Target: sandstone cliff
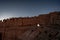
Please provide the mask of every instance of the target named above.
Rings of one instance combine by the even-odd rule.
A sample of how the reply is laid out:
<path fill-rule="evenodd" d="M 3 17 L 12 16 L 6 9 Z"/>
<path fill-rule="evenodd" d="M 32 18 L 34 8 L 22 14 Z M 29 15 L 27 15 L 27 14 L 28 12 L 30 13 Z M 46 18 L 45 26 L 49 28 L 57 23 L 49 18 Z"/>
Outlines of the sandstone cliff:
<path fill-rule="evenodd" d="M 50 12 L 52 13 L 41 15 L 40 15 L 32 17 L 20 17 L 16 18 L 4 19 L 2 23 L 2 21 L 0 21 L 0 33 L 4 34 L 3 35 L 3 40 L 60 40 L 60 12 Z M 37 24 L 41 25 L 38 27 Z"/>
<path fill-rule="evenodd" d="M 24 17 L 12 18 L 4 20 L 3 19 L 3 23 L 6 23 L 6 25 L 8 24 L 11 25 L 9 24 L 14 25 L 21 25 L 19 26 L 24 25 L 34 25 L 35 23 L 35 25 L 39 23 L 40 24 L 45 24 L 43 25 L 47 24 L 45 25 L 50 24 L 56 24 L 60 25 L 60 12 L 52 12 L 48 14 L 41 15 L 34 17 L 26 17 L 22 18 Z"/>

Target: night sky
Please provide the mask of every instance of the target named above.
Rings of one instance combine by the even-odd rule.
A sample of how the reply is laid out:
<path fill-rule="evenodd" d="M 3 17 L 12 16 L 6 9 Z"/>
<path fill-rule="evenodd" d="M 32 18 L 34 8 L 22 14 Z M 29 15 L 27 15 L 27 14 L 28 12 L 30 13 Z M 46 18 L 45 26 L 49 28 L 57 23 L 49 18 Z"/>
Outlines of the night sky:
<path fill-rule="evenodd" d="M 32 16 L 36 16 L 40 14 L 46 14 L 50 12 L 59 11 L 60 11 L 60 0 L 0 0 L 0 20 L 12 17 L 23 17 Z"/>

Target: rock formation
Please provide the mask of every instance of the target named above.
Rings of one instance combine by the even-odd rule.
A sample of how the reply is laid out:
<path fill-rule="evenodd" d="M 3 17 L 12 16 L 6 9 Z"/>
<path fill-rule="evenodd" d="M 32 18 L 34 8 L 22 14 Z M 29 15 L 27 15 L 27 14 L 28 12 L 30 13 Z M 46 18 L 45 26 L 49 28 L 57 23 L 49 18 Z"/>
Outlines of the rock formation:
<path fill-rule="evenodd" d="M 60 12 L 50 12 L 52 13 L 40 15 L 32 17 L 20 17 L 16 18 L 4 19 L 2 23 L 2 21 L 0 21 L 0 40 L 60 40 Z M 41 25 L 38 27 L 37 24 Z M 2 35 L 2 36 L 1 37 L 1 35 Z"/>

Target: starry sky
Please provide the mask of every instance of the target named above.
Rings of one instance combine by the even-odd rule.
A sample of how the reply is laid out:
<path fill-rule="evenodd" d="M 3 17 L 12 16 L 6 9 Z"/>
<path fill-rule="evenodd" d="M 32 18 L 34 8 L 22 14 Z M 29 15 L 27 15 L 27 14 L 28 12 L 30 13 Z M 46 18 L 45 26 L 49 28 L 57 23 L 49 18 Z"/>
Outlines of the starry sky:
<path fill-rule="evenodd" d="M 18 17 L 23 17 L 32 16 L 36 16 L 40 14 L 48 14 L 49 12 L 60 11 L 60 0 L 0 0 L 0 20 L 7 19 L 5 18 Z"/>

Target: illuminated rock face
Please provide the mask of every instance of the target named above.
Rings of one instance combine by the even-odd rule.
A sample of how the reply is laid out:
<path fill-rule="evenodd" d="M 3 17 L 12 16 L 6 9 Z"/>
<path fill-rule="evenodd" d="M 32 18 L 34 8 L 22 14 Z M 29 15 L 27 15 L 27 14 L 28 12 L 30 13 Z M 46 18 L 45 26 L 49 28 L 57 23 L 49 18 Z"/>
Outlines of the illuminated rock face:
<path fill-rule="evenodd" d="M 11 19 L 6 19 L 6 20 L 3 20 L 3 22 L 2 21 L 0 21 L 0 40 L 2 39 L 2 40 L 50 40 L 51 39 L 51 40 L 57 40 L 60 39 L 60 12 L 52 12 L 48 14 L 40 15 L 39 16 L 35 16 L 35 17 L 25 17 L 23 18 L 23 17 L 20 17 L 20 18 L 11 18 Z M 37 26 L 37 25 L 39 25 Z M 39 27 L 38 27 L 39 26 Z M 1 36 L 2 35 L 2 36 Z"/>

